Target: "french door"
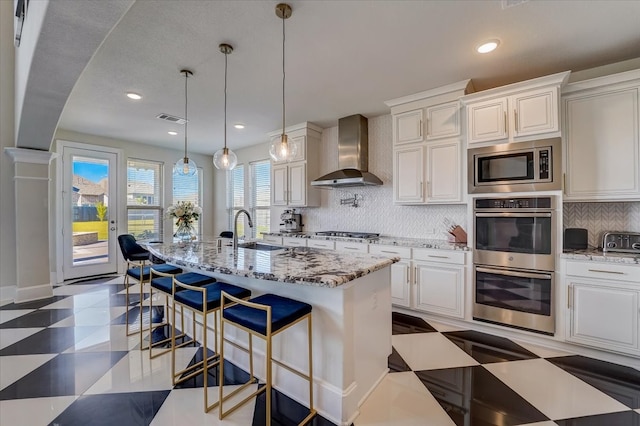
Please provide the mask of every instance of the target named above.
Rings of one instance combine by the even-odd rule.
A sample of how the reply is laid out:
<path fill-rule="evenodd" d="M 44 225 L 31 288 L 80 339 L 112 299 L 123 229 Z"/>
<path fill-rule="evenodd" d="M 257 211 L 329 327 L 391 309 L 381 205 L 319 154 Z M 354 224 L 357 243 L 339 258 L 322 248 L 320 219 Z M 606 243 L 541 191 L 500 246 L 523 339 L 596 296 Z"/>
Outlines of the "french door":
<path fill-rule="evenodd" d="M 118 258 L 117 252 L 118 184 L 118 151 L 105 147 L 59 142 L 62 147 L 62 188 L 59 201 L 62 205 L 62 266 L 63 280 L 117 272 Z"/>

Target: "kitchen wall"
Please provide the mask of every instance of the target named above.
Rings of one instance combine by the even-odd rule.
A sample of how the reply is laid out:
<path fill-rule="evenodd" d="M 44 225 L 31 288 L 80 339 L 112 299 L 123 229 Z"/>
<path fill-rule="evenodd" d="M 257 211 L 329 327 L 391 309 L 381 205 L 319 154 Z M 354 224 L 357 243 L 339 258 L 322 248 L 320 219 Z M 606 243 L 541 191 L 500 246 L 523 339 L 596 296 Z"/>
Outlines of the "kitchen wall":
<path fill-rule="evenodd" d="M 376 232 L 386 236 L 437 239 L 447 239 L 448 235 L 444 222 L 445 218 L 468 230 L 466 205 L 402 206 L 393 204 L 392 167 L 393 161 L 392 148 L 392 124 L 391 115 L 385 115 L 368 119 L 369 136 L 369 171 L 375 174 L 384 182 L 384 186 L 322 190 L 322 207 L 301 209 L 306 232 L 326 230 Z M 321 175 L 338 169 L 338 152 L 337 147 L 338 131 L 337 127 L 323 129 L 321 156 Z M 358 208 L 340 204 L 340 199 L 353 198 L 354 194 L 358 196 Z M 272 213 L 278 218 L 281 210 L 274 209 Z"/>
<path fill-rule="evenodd" d="M 640 202 L 603 202 L 601 203 L 565 203 L 563 206 L 563 224 L 564 228 L 586 228 L 588 232 L 590 246 L 597 247 L 601 245 L 601 233 L 608 231 L 623 231 L 640 232 Z"/>

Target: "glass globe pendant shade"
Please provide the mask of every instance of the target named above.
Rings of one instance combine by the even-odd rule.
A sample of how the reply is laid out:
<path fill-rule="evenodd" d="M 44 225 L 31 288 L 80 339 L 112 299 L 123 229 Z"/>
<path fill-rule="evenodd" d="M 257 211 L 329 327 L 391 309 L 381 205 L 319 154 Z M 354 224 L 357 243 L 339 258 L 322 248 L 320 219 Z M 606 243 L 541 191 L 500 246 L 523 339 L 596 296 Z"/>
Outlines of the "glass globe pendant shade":
<path fill-rule="evenodd" d="M 213 163 L 216 168 L 220 170 L 230 170 L 234 169 L 237 164 L 237 157 L 235 153 L 229 149 L 225 147 L 225 148 L 218 150 L 214 155 L 213 159 Z"/>
<path fill-rule="evenodd" d="M 187 157 L 184 157 L 176 162 L 174 169 L 174 173 L 183 176 L 193 176 L 197 174 L 197 166 L 195 162 Z"/>
<path fill-rule="evenodd" d="M 279 138 L 273 140 L 270 147 L 269 153 L 272 159 L 277 162 L 286 161 L 290 161 L 296 156 L 297 152 L 297 145 L 294 143 L 289 143 L 286 133 Z"/>

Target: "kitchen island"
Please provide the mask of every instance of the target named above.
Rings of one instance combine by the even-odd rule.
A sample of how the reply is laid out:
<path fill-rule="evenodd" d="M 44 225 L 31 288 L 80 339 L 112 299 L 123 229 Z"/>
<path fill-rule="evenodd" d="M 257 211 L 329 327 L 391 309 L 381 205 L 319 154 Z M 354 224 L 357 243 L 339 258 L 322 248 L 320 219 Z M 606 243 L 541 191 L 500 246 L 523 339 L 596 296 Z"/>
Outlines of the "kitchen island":
<path fill-rule="evenodd" d="M 359 406 L 387 372 L 387 359 L 391 352 L 391 320 L 390 265 L 400 259 L 393 257 L 385 257 L 354 253 L 345 253 L 309 248 L 281 248 L 273 250 L 262 250 L 239 248 L 235 251 L 229 246 L 217 247 L 216 241 L 148 244 L 148 248 L 156 257 L 187 270 L 197 271 L 251 290 L 253 297 L 265 293 L 272 293 L 309 303 L 313 308 L 313 348 L 314 404 L 320 414 L 338 425 L 350 425 L 357 415 Z M 306 346 L 306 323 L 299 323 L 274 339 L 273 356 L 304 371 L 308 369 Z M 274 387 L 305 406 L 308 399 L 308 386 L 303 379 L 274 364 Z M 244 352 L 227 345 L 224 356 L 241 368 L 248 370 L 248 359 Z M 256 375 L 264 377 L 264 343 L 254 340 Z M 231 329 L 224 336 L 244 346 L 248 346 L 246 333 Z"/>

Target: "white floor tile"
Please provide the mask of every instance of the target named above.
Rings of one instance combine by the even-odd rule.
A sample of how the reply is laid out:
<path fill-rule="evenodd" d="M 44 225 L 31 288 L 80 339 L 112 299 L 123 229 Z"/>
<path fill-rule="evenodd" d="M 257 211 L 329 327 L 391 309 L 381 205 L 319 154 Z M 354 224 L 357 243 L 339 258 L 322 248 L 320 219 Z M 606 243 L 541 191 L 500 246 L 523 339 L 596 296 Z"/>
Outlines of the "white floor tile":
<path fill-rule="evenodd" d="M 63 353 L 84 352 L 124 351 L 128 351 L 136 347 L 139 343 L 139 336 L 135 335 L 126 337 L 125 325 L 101 326 L 97 331 L 86 338 L 78 342 Z"/>
<path fill-rule="evenodd" d="M 468 330 L 468 328 L 464 328 L 453 325 L 443 323 L 429 319 L 428 324 L 430 325 L 434 328 L 439 332 L 448 332 L 457 331 Z"/>
<path fill-rule="evenodd" d="M 0 424 L 4 425 L 19 426 L 25 426 L 44 425 L 48 424 L 74 402 L 77 396 L 66 396 L 62 397 L 36 398 L 0 401 Z"/>
<path fill-rule="evenodd" d="M 204 411 L 203 388 L 191 388 L 189 389 L 176 389 L 171 392 L 152 421 L 151 426 L 198 425 L 215 425 L 242 426 L 251 425 L 253 420 L 255 400 L 250 401 L 226 417 L 221 422 L 218 418 L 219 412 L 217 407 L 206 413 Z M 258 385 L 249 386 L 237 395 L 225 402 L 225 411 L 235 403 L 241 400 L 245 396 L 255 391 Z M 209 387 L 209 405 L 218 400 L 218 387 Z M 225 386 L 225 394 L 232 391 L 239 386 Z"/>
<path fill-rule="evenodd" d="M 439 333 L 416 333 L 410 334 L 396 335 L 392 336 L 392 345 L 413 371 L 448 368 L 479 365 L 477 361 L 467 354 L 448 339 Z"/>
<path fill-rule="evenodd" d="M 171 354 L 169 353 L 151 360 L 147 351 L 132 350 L 99 380 L 84 393 L 88 395 L 91 394 L 167 390 L 173 388 L 171 373 Z M 176 352 L 176 369 L 182 369 L 186 367 L 196 352 L 198 348 L 178 348 Z"/>
<path fill-rule="evenodd" d="M 545 358 L 564 356 L 573 355 L 573 353 L 568 352 L 557 349 L 540 346 L 529 343 L 522 342 L 512 339 L 514 342 L 540 357 Z"/>
<path fill-rule="evenodd" d="M 7 328 L 5 329 L 0 329 L 0 350 L 5 348 L 19 341 L 44 329 L 45 328 Z"/>
<path fill-rule="evenodd" d="M 627 407 L 576 377 L 543 359 L 528 360 L 507 362 L 483 365 L 487 369 L 548 417 L 553 420 L 578 417 L 627 410 Z"/>
<path fill-rule="evenodd" d="M 3 389 L 29 373 L 56 356 L 58 354 L 40 354 L 36 355 L 27 355 L 5 356 L 0 357 L 0 370 L 2 373 L 0 376 L 0 390 Z"/>
<path fill-rule="evenodd" d="M 100 302 L 108 302 L 110 298 L 110 294 L 107 288 L 100 290 L 90 291 L 80 294 L 73 295 L 62 300 L 60 300 L 44 307 L 44 309 L 74 309 L 77 311 L 93 306 Z"/>
<path fill-rule="evenodd" d="M 17 310 L 0 310 L 0 324 L 1 324 L 19 317 L 34 311 L 34 309 L 19 309 Z"/>
<path fill-rule="evenodd" d="M 639 409 L 634 410 L 640 414 L 640 409 Z"/>
<path fill-rule="evenodd" d="M 354 421 L 355 426 L 363 426 L 370 425 L 383 426 L 436 425 L 449 426 L 455 424 L 413 372 L 388 373 L 360 408 L 360 414 Z"/>
<path fill-rule="evenodd" d="M 73 315 L 54 324 L 50 327 L 63 327 L 86 326 L 99 326 L 108 325 L 114 319 L 120 316 L 126 312 L 126 307 L 119 307 L 109 308 L 103 307 L 105 308 L 85 308 L 78 311 Z"/>

